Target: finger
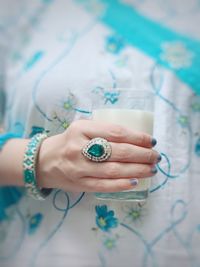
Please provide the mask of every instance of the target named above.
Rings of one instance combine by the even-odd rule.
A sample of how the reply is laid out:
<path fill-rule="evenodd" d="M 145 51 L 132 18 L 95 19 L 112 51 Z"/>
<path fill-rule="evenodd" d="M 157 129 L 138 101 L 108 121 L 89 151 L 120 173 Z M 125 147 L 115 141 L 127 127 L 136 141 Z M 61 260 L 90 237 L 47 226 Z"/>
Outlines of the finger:
<path fill-rule="evenodd" d="M 154 176 L 157 171 L 154 165 L 147 164 L 129 163 L 109 162 L 101 163 L 89 162 L 85 167 L 83 177 L 87 176 L 92 177 L 97 177 L 106 179 L 111 178 L 109 179 L 132 178 L 144 178 Z"/>
<path fill-rule="evenodd" d="M 112 142 L 127 143 L 139 146 L 150 148 L 155 145 L 156 140 L 150 135 L 145 133 L 139 132 L 137 132 L 127 127 L 127 128 L 116 124 L 112 124 L 96 122 L 87 120 L 89 121 L 79 122 L 79 127 L 81 127 L 81 123 L 84 130 L 84 134 L 90 139 L 98 137 L 106 138 L 105 139 Z"/>
<path fill-rule="evenodd" d="M 161 159 L 161 157 L 159 153 L 154 150 L 147 148 L 137 146 L 125 143 L 114 143 L 110 142 L 112 148 L 112 152 L 111 157 L 107 160 L 111 162 L 115 162 L 144 163 L 151 164 L 159 162 Z"/>
<path fill-rule="evenodd" d="M 126 190 L 130 190 L 136 187 L 137 185 L 137 183 L 135 183 L 135 179 L 133 180 L 125 179 L 118 179 L 114 180 L 114 181 L 110 179 L 105 179 L 97 178 L 85 177 L 87 178 L 82 178 L 80 182 L 79 180 L 79 186 L 86 192 L 110 192 L 117 192 Z"/>

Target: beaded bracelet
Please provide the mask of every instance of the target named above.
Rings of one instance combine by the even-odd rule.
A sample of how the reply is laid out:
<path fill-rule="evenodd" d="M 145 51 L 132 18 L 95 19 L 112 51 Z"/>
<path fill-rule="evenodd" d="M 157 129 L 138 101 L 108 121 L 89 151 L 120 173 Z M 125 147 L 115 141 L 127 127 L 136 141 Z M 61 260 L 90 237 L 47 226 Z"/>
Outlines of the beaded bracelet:
<path fill-rule="evenodd" d="M 38 152 L 41 144 L 44 140 L 48 137 L 46 133 L 40 133 L 33 136 L 27 146 L 24 156 L 23 164 L 23 168 L 24 184 L 27 191 L 27 195 L 37 200 L 44 200 L 51 193 L 52 189 L 40 188 L 37 186 L 36 175 L 36 164 Z"/>

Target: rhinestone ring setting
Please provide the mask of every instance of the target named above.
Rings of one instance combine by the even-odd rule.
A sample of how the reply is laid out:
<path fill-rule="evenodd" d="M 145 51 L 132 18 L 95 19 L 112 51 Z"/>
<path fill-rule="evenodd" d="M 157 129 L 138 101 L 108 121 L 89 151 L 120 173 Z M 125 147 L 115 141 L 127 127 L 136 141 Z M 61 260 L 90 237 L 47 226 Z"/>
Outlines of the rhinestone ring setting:
<path fill-rule="evenodd" d="M 97 162 L 101 162 L 105 161 L 111 156 L 112 150 L 110 143 L 105 139 L 103 138 L 98 137 L 90 140 L 82 150 L 82 154 L 90 160 L 93 161 Z"/>

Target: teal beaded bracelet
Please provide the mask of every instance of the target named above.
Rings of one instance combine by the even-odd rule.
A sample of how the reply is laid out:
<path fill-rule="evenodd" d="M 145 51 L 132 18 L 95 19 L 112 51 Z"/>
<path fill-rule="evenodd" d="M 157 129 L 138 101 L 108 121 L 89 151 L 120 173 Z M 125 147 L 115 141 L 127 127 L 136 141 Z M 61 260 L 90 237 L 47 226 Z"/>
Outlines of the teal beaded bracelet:
<path fill-rule="evenodd" d="M 51 193 L 52 189 L 40 188 L 37 186 L 36 175 L 36 164 L 38 152 L 41 144 L 44 140 L 48 137 L 46 133 L 40 133 L 33 136 L 27 146 L 24 156 L 23 164 L 23 168 L 24 184 L 27 191 L 27 195 L 37 200 L 44 200 Z"/>

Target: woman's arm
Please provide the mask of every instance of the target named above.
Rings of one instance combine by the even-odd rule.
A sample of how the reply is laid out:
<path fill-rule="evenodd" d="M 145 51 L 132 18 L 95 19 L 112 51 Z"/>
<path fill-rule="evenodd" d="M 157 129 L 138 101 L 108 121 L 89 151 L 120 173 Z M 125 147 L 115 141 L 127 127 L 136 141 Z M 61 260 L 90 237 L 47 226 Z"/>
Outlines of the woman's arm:
<path fill-rule="evenodd" d="M 6 143 L 0 151 L 0 186 L 3 185 L 12 185 L 23 186 L 23 170 L 22 165 L 24 153 L 29 140 L 27 139 L 11 139 Z"/>
<path fill-rule="evenodd" d="M 152 149 L 153 144 L 151 136 L 143 133 L 138 133 L 118 125 L 110 124 L 101 124 L 91 121 L 74 121 L 64 133 L 49 137 L 43 141 L 38 154 L 36 166 L 36 174 L 38 186 L 46 188 L 58 188 L 66 191 L 79 192 L 83 191 L 88 192 L 112 192 L 128 190 L 137 185 L 133 182 L 133 178 L 143 178 L 155 175 L 155 165 L 160 159 L 159 153 Z M 0 152 L 0 185 L 14 185 L 23 186 L 23 158 L 29 139 L 13 139 L 8 141 Z M 110 158 L 105 162 L 99 163 L 90 161 L 81 154 L 82 149 L 91 139 L 99 136 L 108 140 L 112 147 L 112 153 Z"/>

